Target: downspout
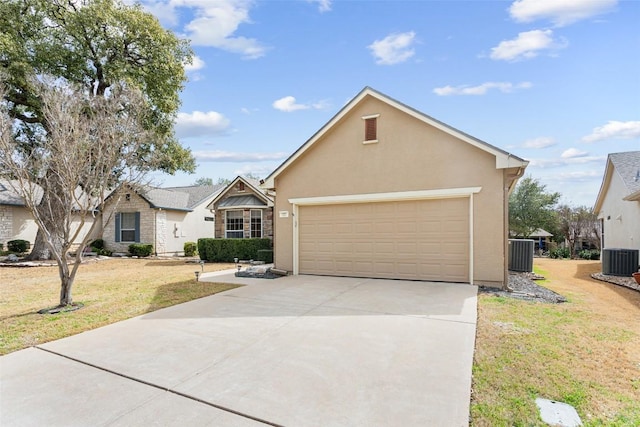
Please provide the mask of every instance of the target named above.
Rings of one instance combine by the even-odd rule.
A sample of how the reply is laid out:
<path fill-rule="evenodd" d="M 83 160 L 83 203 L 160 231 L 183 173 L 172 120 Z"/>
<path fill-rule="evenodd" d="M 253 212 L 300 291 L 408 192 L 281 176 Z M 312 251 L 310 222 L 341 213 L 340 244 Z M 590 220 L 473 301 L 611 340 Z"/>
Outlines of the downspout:
<path fill-rule="evenodd" d="M 154 215 L 153 234 L 153 245 L 156 257 L 158 256 L 157 247 L 157 215 L 158 211 L 156 208 L 154 211 Z"/>

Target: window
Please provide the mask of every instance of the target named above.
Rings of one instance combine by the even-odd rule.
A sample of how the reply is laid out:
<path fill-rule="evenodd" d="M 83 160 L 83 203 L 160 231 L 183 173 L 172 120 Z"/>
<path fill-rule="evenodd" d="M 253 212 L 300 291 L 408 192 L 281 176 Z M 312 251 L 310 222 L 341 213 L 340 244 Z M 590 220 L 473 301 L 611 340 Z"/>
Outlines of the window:
<path fill-rule="evenodd" d="M 372 115 L 361 117 L 364 121 L 365 125 L 364 130 L 364 143 L 374 143 L 378 141 L 377 132 L 377 121 L 379 114 Z"/>
<path fill-rule="evenodd" d="M 243 210 L 230 210 L 226 212 L 226 227 L 225 238 L 244 238 Z"/>
<path fill-rule="evenodd" d="M 251 222 L 251 238 L 262 238 L 262 210 L 251 210 L 251 218 L 250 216 Z"/>
<path fill-rule="evenodd" d="M 140 212 L 123 212 L 116 214 L 115 223 L 116 232 L 115 241 L 118 242 L 140 242 Z"/>

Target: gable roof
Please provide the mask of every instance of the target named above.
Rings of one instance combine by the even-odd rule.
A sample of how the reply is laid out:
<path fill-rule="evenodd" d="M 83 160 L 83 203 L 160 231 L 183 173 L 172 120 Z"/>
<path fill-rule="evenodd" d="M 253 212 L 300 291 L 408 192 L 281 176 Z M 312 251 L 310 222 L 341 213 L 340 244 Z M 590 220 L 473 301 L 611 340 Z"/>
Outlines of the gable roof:
<path fill-rule="evenodd" d="M 217 202 L 223 199 L 228 192 L 239 182 L 243 182 L 253 193 L 254 198 L 248 198 L 249 195 L 236 196 L 228 198 L 239 199 L 237 200 L 229 201 L 224 207 L 228 207 L 232 206 L 236 207 L 241 206 L 273 206 L 273 200 L 265 194 L 264 190 L 259 185 L 257 181 L 245 178 L 241 176 L 237 176 L 234 180 L 221 190 L 207 206 L 208 209 L 212 209 Z M 247 202 L 244 204 L 241 202 Z"/>
<path fill-rule="evenodd" d="M 216 195 L 226 187 L 223 185 L 214 185 L 212 186 L 196 186 L 174 187 L 159 188 L 146 186 L 137 192 L 144 200 L 148 202 L 151 208 L 160 209 L 184 211 L 188 212 L 193 211 L 195 207 Z"/>
<path fill-rule="evenodd" d="M 262 183 L 263 188 L 274 189 L 274 181 L 276 177 L 319 140 L 346 115 L 367 97 L 372 97 L 404 112 L 409 115 L 457 138 L 496 157 L 496 168 L 500 169 L 520 167 L 524 168 L 528 165 L 528 161 L 516 156 L 454 128 L 367 86 L 347 104 L 327 123 L 269 175 Z"/>
<path fill-rule="evenodd" d="M 615 172 L 622 181 L 625 187 L 625 195 L 622 200 L 633 201 L 640 201 L 640 151 L 632 151 L 630 152 L 612 153 L 608 155 L 601 187 L 594 206 L 594 212 L 598 213 L 601 209 L 610 186 L 612 177 Z"/>

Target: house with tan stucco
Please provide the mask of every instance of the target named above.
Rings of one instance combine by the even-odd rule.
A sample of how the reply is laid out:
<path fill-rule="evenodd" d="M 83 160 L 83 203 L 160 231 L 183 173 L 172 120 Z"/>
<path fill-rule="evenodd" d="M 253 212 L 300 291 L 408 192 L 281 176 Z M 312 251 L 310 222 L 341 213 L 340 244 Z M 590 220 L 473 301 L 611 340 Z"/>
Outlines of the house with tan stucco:
<path fill-rule="evenodd" d="M 613 153 L 608 155 L 602 182 L 594 207 L 594 212 L 601 223 L 601 248 L 605 249 L 616 248 L 640 250 L 640 151 L 631 151 L 629 152 Z"/>
<path fill-rule="evenodd" d="M 367 86 L 261 183 L 275 197 L 274 218 L 274 244 L 275 268 L 295 274 L 304 274 L 458 282 L 502 287 L 508 281 L 508 197 L 518 178 L 522 176 L 528 162 L 514 155 L 460 131 Z"/>

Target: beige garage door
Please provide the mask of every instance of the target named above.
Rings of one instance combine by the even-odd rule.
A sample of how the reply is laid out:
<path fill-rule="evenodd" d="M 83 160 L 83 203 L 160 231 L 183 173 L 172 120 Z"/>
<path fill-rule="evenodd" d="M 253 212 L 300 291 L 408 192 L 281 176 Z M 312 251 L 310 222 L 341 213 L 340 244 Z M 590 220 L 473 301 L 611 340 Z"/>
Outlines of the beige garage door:
<path fill-rule="evenodd" d="M 462 282 L 469 282 L 469 198 L 464 198 L 450 199 L 310 206 L 300 206 L 298 213 L 299 235 L 299 273 L 308 274 Z"/>

